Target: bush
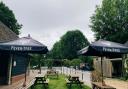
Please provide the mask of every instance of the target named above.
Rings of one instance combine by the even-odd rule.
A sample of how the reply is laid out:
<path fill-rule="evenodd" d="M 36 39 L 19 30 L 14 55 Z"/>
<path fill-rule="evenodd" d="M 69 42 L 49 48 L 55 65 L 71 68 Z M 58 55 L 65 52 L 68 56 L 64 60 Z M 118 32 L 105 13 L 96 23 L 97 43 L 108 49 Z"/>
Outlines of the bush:
<path fill-rule="evenodd" d="M 71 62 L 71 66 L 75 66 L 73 67 L 77 66 L 81 65 L 79 64 L 83 62 L 79 59 L 73 59 Z"/>
<path fill-rule="evenodd" d="M 94 82 L 101 82 L 102 80 L 101 73 L 98 71 L 95 70 L 91 72 L 91 81 Z"/>

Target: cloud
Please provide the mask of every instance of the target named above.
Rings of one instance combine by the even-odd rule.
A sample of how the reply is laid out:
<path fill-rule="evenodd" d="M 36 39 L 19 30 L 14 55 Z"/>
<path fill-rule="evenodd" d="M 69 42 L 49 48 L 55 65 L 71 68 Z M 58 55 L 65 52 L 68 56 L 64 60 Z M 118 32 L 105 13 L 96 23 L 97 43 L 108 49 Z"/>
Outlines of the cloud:
<path fill-rule="evenodd" d="M 90 24 L 90 16 L 94 13 L 95 7 L 97 4 L 101 4 L 101 1 L 103 0 L 3 0 L 4 3 L 11 9 L 12 9 L 15 14 L 15 15 L 18 20 L 18 22 L 23 24 L 23 28 L 21 30 L 21 35 L 19 36 L 24 36 L 28 34 L 31 34 L 32 37 L 40 41 L 45 44 L 50 48 L 52 48 L 53 44 L 60 39 L 60 38 L 66 31 L 76 29 L 80 29 L 83 33 L 89 40 L 90 41 L 94 40 L 93 33 L 90 29 L 88 25 Z"/>

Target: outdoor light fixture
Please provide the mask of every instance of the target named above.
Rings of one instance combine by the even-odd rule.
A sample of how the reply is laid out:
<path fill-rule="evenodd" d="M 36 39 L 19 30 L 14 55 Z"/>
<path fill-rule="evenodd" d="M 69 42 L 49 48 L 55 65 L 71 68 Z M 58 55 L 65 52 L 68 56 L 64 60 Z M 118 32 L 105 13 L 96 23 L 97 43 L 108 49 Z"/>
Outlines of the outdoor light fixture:
<path fill-rule="evenodd" d="M 14 61 L 13 64 L 14 68 L 16 65 L 16 61 Z"/>

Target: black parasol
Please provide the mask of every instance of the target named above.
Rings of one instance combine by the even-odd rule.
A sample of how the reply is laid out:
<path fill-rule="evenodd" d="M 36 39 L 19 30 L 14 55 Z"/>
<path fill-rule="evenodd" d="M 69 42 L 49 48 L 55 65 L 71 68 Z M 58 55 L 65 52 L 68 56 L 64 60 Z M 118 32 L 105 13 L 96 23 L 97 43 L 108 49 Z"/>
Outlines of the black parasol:
<path fill-rule="evenodd" d="M 35 53 L 40 53 L 44 54 L 48 52 L 48 50 L 46 46 L 39 42 L 35 40 L 29 36 L 27 37 L 18 38 L 17 40 L 16 40 L 3 43 L 0 43 L 0 51 L 4 51 L 15 52 L 20 52 Z"/>
<path fill-rule="evenodd" d="M 102 81 L 102 85 L 103 83 L 103 73 L 102 62 L 103 56 L 115 58 L 121 57 L 122 54 L 127 54 L 128 52 L 128 47 L 127 47 L 122 44 L 109 41 L 104 40 L 100 40 L 95 42 L 94 42 L 88 46 L 84 48 L 79 51 L 78 52 L 79 55 L 90 56 L 100 56 L 101 58 L 101 67 Z"/>

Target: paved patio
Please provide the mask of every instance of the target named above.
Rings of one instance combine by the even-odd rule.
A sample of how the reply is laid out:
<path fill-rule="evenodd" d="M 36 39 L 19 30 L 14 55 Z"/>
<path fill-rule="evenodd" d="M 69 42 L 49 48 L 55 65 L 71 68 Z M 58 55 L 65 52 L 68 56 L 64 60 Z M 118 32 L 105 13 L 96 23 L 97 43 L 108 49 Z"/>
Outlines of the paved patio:
<path fill-rule="evenodd" d="M 19 81 L 10 85 L 0 85 L 0 89 L 28 89 L 25 87 L 23 87 L 24 79 L 23 79 Z M 35 77 L 36 76 L 38 75 L 38 70 L 33 70 L 35 71 L 30 71 L 30 76 L 27 77 L 26 85 L 30 84 L 33 80 Z"/>
<path fill-rule="evenodd" d="M 76 70 L 72 68 L 62 67 L 64 68 L 58 67 L 54 68 L 58 71 L 59 71 L 59 73 L 67 75 L 71 74 L 75 74 L 79 75 L 80 80 L 84 81 L 84 84 L 91 87 L 91 75 L 90 77 L 91 73 L 88 71 L 86 71 Z M 116 88 L 117 89 L 128 89 L 128 80 L 127 82 L 116 79 L 108 78 L 106 78 L 105 81 L 105 83 Z M 7 85 L 1 86 L 0 84 L 0 89 L 28 89 L 25 87 L 23 87 L 24 79 L 22 79 L 22 80 L 18 82 L 11 85 Z M 30 74 L 31 75 L 27 77 L 27 81 L 26 84 L 30 84 L 35 77 L 39 75 L 38 74 L 39 70 L 36 70 L 32 71 L 31 69 Z M 42 68 L 42 70 L 41 74 L 44 75 L 46 73 L 47 69 L 48 68 Z"/>
<path fill-rule="evenodd" d="M 108 78 L 106 80 L 105 78 L 105 83 L 116 88 L 117 89 L 128 89 L 128 81 L 124 81 L 116 79 Z"/>

